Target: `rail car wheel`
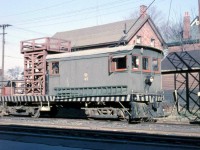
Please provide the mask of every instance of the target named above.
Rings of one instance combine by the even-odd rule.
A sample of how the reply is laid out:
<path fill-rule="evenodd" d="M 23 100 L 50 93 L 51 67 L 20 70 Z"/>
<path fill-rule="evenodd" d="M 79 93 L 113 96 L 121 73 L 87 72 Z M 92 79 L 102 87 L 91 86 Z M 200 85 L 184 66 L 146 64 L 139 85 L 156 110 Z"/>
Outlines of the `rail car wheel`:
<path fill-rule="evenodd" d="M 40 109 L 38 108 L 36 109 L 35 109 L 33 113 L 31 115 L 32 118 L 39 118 L 40 116 Z"/>

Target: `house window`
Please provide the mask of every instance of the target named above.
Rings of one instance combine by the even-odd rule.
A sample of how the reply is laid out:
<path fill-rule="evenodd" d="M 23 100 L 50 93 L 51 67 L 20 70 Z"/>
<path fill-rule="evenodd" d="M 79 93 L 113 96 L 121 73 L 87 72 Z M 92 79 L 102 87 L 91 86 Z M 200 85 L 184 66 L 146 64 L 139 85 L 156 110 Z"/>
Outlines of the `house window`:
<path fill-rule="evenodd" d="M 51 62 L 49 65 L 50 71 L 51 76 L 52 75 L 56 75 L 59 74 L 59 62 Z"/>
<path fill-rule="evenodd" d="M 151 44 L 149 44 L 153 47 L 155 47 L 155 39 L 151 39 Z"/>
<path fill-rule="evenodd" d="M 132 58 L 132 67 L 134 70 L 138 70 L 139 68 L 139 56 L 133 55 Z"/>
<path fill-rule="evenodd" d="M 118 56 L 114 56 L 110 58 L 110 62 L 111 60 L 110 65 L 110 72 L 119 71 L 123 71 L 127 69 L 127 56 L 125 55 L 122 55 Z"/>
<path fill-rule="evenodd" d="M 147 57 L 143 57 L 142 60 L 142 66 L 144 71 L 150 70 L 149 69 L 149 58 Z"/>
<path fill-rule="evenodd" d="M 137 44 L 141 44 L 141 36 L 137 36 L 136 43 Z"/>
<path fill-rule="evenodd" d="M 152 70 L 156 72 L 159 71 L 159 60 L 155 58 L 152 60 Z"/>

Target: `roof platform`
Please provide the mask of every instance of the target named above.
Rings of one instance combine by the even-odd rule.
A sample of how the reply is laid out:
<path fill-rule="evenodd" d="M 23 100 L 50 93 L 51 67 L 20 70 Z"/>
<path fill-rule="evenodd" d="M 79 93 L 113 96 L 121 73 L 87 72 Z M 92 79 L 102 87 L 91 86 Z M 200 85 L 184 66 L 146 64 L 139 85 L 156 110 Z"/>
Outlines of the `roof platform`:
<path fill-rule="evenodd" d="M 44 37 L 45 38 L 40 38 L 23 41 L 21 41 L 21 53 L 24 54 L 24 75 L 25 89 L 25 93 L 23 94 L 30 95 L 45 95 L 46 93 L 46 78 L 47 68 L 46 57 L 48 54 L 52 54 L 63 53 L 71 52 L 71 43 L 70 41 L 56 38 Z"/>
<path fill-rule="evenodd" d="M 45 38 L 39 38 L 33 39 L 22 41 L 20 42 L 20 46 L 21 52 L 22 54 L 26 52 L 29 52 L 45 50 L 51 52 L 49 51 L 56 52 L 70 52 L 71 50 L 71 43 L 70 41 L 61 39 L 48 37 L 43 37 Z"/>

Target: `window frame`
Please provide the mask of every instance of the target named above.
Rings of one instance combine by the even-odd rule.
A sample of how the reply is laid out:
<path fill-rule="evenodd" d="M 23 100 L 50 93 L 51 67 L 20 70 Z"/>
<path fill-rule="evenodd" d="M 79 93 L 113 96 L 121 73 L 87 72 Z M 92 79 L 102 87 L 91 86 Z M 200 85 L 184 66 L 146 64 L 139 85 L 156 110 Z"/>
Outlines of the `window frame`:
<path fill-rule="evenodd" d="M 49 74 L 54 76 L 59 75 L 60 75 L 60 62 L 58 61 L 53 61 L 48 63 L 49 65 Z M 53 68 L 53 63 L 58 63 L 58 73 L 54 73 Z"/>
<path fill-rule="evenodd" d="M 125 57 L 126 57 L 126 68 L 121 69 L 117 69 L 117 65 L 115 61 L 113 61 L 113 59 L 118 58 L 124 58 L 119 56 L 121 55 L 119 55 L 111 56 L 113 55 L 109 56 L 109 71 L 110 73 L 117 72 L 122 72 L 128 70 L 128 63 L 127 59 L 128 61 L 128 56 L 126 55 L 121 54 Z"/>
<path fill-rule="evenodd" d="M 152 59 L 152 63 L 151 68 L 152 66 L 152 71 L 155 73 L 160 73 L 160 59 L 158 58 L 153 57 Z M 153 67 L 153 61 L 156 60 L 157 60 L 158 64 L 158 70 L 154 70 Z"/>
<path fill-rule="evenodd" d="M 153 38 L 151 38 L 150 45 L 151 47 L 155 47 L 155 39 Z M 152 42 L 153 42 L 153 43 L 152 44 Z"/>
<path fill-rule="evenodd" d="M 138 35 L 136 37 L 136 44 L 141 44 L 142 42 L 142 36 Z M 139 43 L 138 41 L 139 39 Z"/>
<path fill-rule="evenodd" d="M 137 54 L 132 54 L 131 57 L 132 55 L 131 59 L 131 63 L 132 71 L 140 71 L 141 64 L 140 60 L 141 62 L 141 55 Z M 139 57 L 138 58 L 139 62 L 138 63 L 138 68 L 134 68 L 133 65 L 132 61 L 133 63 L 133 56 Z"/>
<path fill-rule="evenodd" d="M 151 70 L 149 69 L 151 69 L 150 65 L 151 67 L 150 57 L 148 56 L 142 56 L 142 71 L 145 72 L 151 72 Z M 148 69 L 147 70 L 143 69 L 143 58 L 147 58 L 148 60 Z"/>

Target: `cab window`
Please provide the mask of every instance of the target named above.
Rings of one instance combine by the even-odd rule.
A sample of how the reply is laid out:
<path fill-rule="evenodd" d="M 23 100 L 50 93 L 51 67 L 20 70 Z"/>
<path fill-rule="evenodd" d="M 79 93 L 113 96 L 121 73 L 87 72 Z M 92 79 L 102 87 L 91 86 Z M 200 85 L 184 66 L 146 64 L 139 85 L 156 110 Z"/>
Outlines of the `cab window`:
<path fill-rule="evenodd" d="M 156 72 L 159 71 L 159 60 L 157 58 L 153 58 L 152 63 L 152 70 Z"/>
<path fill-rule="evenodd" d="M 59 73 L 59 62 L 57 61 L 55 62 L 50 62 L 49 65 L 49 71 L 50 75 L 58 75 Z"/>
<path fill-rule="evenodd" d="M 143 71 L 149 71 L 150 70 L 149 67 L 149 58 L 147 57 L 143 57 L 142 60 L 142 65 Z"/>
<path fill-rule="evenodd" d="M 139 68 L 139 63 L 140 65 L 139 60 L 139 56 L 135 55 L 132 55 L 132 69 L 134 70 L 138 70 Z"/>
<path fill-rule="evenodd" d="M 118 56 L 114 56 L 110 57 L 110 72 L 123 71 L 127 69 L 127 56 L 125 55 L 122 55 Z"/>

